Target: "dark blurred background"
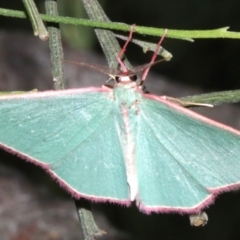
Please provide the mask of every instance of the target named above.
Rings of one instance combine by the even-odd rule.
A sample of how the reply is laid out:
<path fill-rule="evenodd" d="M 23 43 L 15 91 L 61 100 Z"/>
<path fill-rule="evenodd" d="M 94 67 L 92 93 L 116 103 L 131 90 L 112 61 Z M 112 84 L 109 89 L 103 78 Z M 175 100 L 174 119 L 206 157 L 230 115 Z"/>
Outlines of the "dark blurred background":
<path fill-rule="evenodd" d="M 21 240 L 31 240 L 44 239 L 49 240 L 64 239 L 79 240 L 80 232 L 73 202 L 68 195 L 57 186 L 42 170 L 11 155 L 0 151 L 0 239 Z M 240 87 L 240 71 L 238 57 L 240 50 L 240 40 L 226 39 L 211 39 L 197 40 L 193 43 L 180 40 L 165 38 L 163 46 L 174 55 L 172 60 L 155 66 L 148 78 L 149 90 L 157 94 L 167 94 L 175 96 L 181 96 L 203 92 L 236 89 Z M 163 214 L 147 216 L 139 212 L 135 207 L 125 208 L 112 205 L 95 205 L 95 215 L 99 224 L 108 234 L 104 239 L 164 240 L 179 239 L 197 239 L 240 240 L 239 222 L 240 218 L 240 192 L 231 192 L 220 196 L 207 210 L 210 220 L 205 227 L 196 228 L 190 227 L 188 217 L 172 214 L 168 215 Z M 231 31 L 240 31 L 240 2 L 231 0 L 211 0 L 203 1 L 191 0 L 145 1 L 135 0 L 107 1 L 101 0 L 100 2 L 109 18 L 113 21 L 172 29 L 212 29 L 229 26 Z M 52 88 L 51 73 L 47 42 L 41 42 L 37 37 L 33 37 L 31 26 L 28 20 L 14 18 L 0 17 L 0 90 L 29 90 L 35 88 L 42 90 Z M 61 26 L 66 59 L 105 64 L 101 50 L 94 34 L 93 28 L 67 26 Z M 106 77 L 86 69 L 80 71 L 78 67 L 66 65 L 65 72 L 69 87 L 76 87 L 104 83 Z M 235 104 L 202 111 L 206 115 L 240 129 L 239 107 Z M 59 0 L 59 11 L 61 15 L 84 18 L 86 15 L 80 0 Z M 136 65 L 148 62 L 151 54 L 143 54 L 140 48 L 130 45 L 127 54 L 132 63 Z M 9 9 L 24 10 L 22 1 L 1 1 L 0 7 Z M 41 12 L 44 12 L 44 1 L 36 1 Z M 159 38 L 138 36 L 149 41 L 157 42 Z"/>

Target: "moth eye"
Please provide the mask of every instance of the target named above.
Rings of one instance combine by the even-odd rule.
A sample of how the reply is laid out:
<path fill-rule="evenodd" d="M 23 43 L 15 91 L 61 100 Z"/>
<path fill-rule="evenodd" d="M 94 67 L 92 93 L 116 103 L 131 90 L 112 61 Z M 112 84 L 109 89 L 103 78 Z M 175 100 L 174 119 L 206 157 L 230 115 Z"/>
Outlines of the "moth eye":
<path fill-rule="evenodd" d="M 120 81 L 120 77 L 119 76 L 115 76 L 115 80 L 118 84 Z"/>
<path fill-rule="evenodd" d="M 137 75 L 134 75 L 130 76 L 131 81 L 136 81 L 137 79 Z"/>

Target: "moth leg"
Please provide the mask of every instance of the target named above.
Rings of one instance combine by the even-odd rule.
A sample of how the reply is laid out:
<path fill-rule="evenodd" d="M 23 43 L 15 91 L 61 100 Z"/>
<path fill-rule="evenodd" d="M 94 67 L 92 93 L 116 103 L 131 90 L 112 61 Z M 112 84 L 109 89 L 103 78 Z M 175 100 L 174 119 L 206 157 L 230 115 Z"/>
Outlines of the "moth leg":
<path fill-rule="evenodd" d="M 142 48 L 143 52 L 145 53 L 149 51 L 155 52 L 156 44 L 150 42 L 138 40 L 139 39 L 132 39 L 131 42 L 137 45 Z M 162 56 L 166 61 L 170 61 L 173 56 L 172 55 L 172 54 L 162 47 L 160 47 L 158 53 L 158 55 Z M 129 38 L 122 35 L 117 34 L 113 34 L 118 38 L 123 40 L 127 40 Z"/>
<path fill-rule="evenodd" d="M 136 100 L 128 107 L 130 111 L 132 108 L 134 110 L 136 115 L 139 115 L 140 110 L 139 107 L 141 101 L 140 100 Z"/>
<path fill-rule="evenodd" d="M 121 60 L 124 53 L 125 53 L 127 45 L 128 45 L 132 38 L 132 35 L 134 30 L 135 24 L 131 26 L 130 31 L 128 38 L 125 43 L 123 47 L 118 54 L 117 59 L 119 63 L 119 65 L 120 65 L 123 72 L 128 72 L 128 70 L 122 60 Z"/>
<path fill-rule="evenodd" d="M 157 45 L 156 49 L 152 56 L 151 60 L 149 64 L 149 67 L 145 69 L 144 73 L 143 73 L 141 81 L 145 81 L 146 78 L 149 71 L 157 56 L 161 45 L 164 39 L 167 34 L 167 30 L 168 31 L 166 28 L 165 30 Z"/>

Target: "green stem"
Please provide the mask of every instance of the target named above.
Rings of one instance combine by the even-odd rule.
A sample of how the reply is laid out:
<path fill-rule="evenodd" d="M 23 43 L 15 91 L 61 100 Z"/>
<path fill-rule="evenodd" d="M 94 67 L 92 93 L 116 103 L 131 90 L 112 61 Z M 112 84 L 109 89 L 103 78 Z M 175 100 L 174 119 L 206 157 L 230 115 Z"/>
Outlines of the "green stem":
<path fill-rule="evenodd" d="M 40 15 L 36 6 L 33 0 L 22 0 L 27 12 L 31 22 L 33 29 L 34 34 L 35 36 L 39 36 L 40 39 L 43 40 L 43 41 L 48 39 L 49 35 L 46 28 L 45 27 Z"/>
<path fill-rule="evenodd" d="M 14 91 L 2 92 L 1 90 L 0 95 L 0 96 L 5 95 L 15 95 L 22 94 L 35 93 L 39 91 L 36 89 L 34 89 L 30 91 Z"/>
<path fill-rule="evenodd" d="M 90 204 L 88 202 L 87 208 L 81 205 L 81 201 L 76 201 L 76 206 L 78 211 L 78 215 L 81 223 L 82 231 L 84 236 L 84 240 L 94 240 L 98 236 L 102 236 L 104 232 L 98 228 L 95 222 L 91 212 Z M 116 55 L 120 48 L 120 47 L 113 33 L 109 30 L 95 29 L 95 32 L 97 36 L 107 60 L 110 67 L 116 67 L 118 63 L 117 64 L 117 59 Z M 106 21 L 108 22 L 109 20 L 102 9 L 97 0 L 82 0 L 85 9 L 90 19 L 97 20 Z"/>
<path fill-rule="evenodd" d="M 85 240 L 95 240 L 97 236 L 98 238 L 106 233 L 102 230 L 100 230 L 96 224 L 92 215 L 90 204 L 90 203 L 85 200 L 81 199 L 82 200 L 75 200 L 75 202 L 79 219 L 80 225 L 81 223 L 81 227 L 83 238 Z"/>
<path fill-rule="evenodd" d="M 50 24 L 48 28 L 49 32 L 49 43 L 51 60 L 53 77 L 54 81 L 54 89 L 56 90 L 65 89 L 65 81 L 63 73 L 63 54 L 60 31 L 58 24 Z M 83 237 L 84 240 L 94 240 L 94 236 L 101 236 L 104 232 L 99 229 L 95 223 L 88 203 L 83 200 L 75 200 L 76 205 Z M 57 0 L 45 0 L 46 12 L 51 15 L 58 16 L 57 5 Z"/>
<path fill-rule="evenodd" d="M 211 104 L 216 106 L 217 105 L 223 104 L 226 103 L 233 103 L 240 102 L 240 90 L 233 90 L 229 91 L 226 91 L 216 92 L 205 94 L 196 95 L 185 97 L 180 98 L 181 101 L 183 101 L 195 103 Z"/>
<path fill-rule="evenodd" d="M 95 29 L 96 34 L 103 51 L 108 63 L 109 68 L 117 68 L 118 64 L 117 57 L 117 55 L 120 50 L 120 46 L 114 35 L 111 31 L 107 30 L 99 29 Z M 112 23 L 111 22 L 101 7 L 97 0 L 82 0 L 85 9 L 90 19 L 94 21 L 104 21 L 110 23 Z M 122 58 L 126 66 L 130 69 L 132 68 L 131 64 L 129 62 L 126 58 Z"/>
<path fill-rule="evenodd" d="M 229 27 L 224 27 L 219 29 L 207 30 L 177 30 L 169 29 L 166 37 L 180 39 L 184 40 L 193 41 L 193 39 L 206 38 L 227 38 L 240 39 L 240 32 L 233 32 L 227 31 Z M 67 17 L 52 16 L 41 14 L 40 15 L 42 19 L 47 22 L 78 25 L 93 27 L 96 28 L 102 28 L 111 30 L 128 31 L 128 33 L 130 29 L 130 25 L 122 23 L 117 23 L 101 21 L 96 21 L 84 19 L 79 19 Z M 147 35 L 158 36 L 162 36 L 165 29 L 142 26 L 135 26 L 134 32 Z M 26 18 L 26 14 L 22 11 L 11 10 L 0 8 L 0 15 L 5 16 L 11 17 Z"/>
<path fill-rule="evenodd" d="M 63 57 L 64 59 L 63 53 L 60 30 L 58 24 L 50 24 L 48 25 L 49 37 L 49 44 L 51 61 L 53 78 L 54 84 L 54 89 L 57 90 L 64 89 L 66 84 L 65 83 L 63 68 Z M 52 15 L 57 16 L 58 14 L 57 8 L 57 4 L 56 0 L 45 0 L 45 2 L 46 12 L 50 15 Z"/>

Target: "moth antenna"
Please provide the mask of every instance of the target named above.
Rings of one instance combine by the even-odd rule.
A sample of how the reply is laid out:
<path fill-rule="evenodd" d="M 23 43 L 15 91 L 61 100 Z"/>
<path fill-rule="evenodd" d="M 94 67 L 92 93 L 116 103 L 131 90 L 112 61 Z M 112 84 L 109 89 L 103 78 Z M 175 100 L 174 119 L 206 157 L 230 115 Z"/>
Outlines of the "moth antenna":
<path fill-rule="evenodd" d="M 121 60 L 124 53 L 125 53 L 127 45 L 128 45 L 132 38 L 133 31 L 135 26 L 135 24 L 131 26 L 130 31 L 128 38 L 125 43 L 123 47 L 118 54 L 117 58 L 119 65 L 120 65 L 123 72 L 128 72 L 128 70 L 122 60 Z"/>
<path fill-rule="evenodd" d="M 92 64 L 88 63 L 80 62 L 65 60 L 63 60 L 64 62 L 80 66 L 86 67 L 102 73 L 106 75 L 110 75 L 108 74 L 111 73 L 111 69 L 109 67 L 96 64 Z M 118 71 L 116 70 L 115 70 L 114 73 Z"/>
<path fill-rule="evenodd" d="M 149 65 L 150 66 L 146 68 L 142 76 L 142 81 L 146 81 L 145 80 L 149 71 L 151 67 L 154 63 L 155 60 L 157 56 L 157 54 L 162 43 L 164 39 L 167 34 L 167 30 L 168 31 L 166 28 L 165 30 L 157 45 L 155 52 L 154 52 L 150 62 Z"/>

